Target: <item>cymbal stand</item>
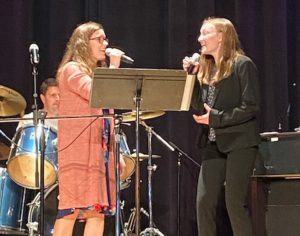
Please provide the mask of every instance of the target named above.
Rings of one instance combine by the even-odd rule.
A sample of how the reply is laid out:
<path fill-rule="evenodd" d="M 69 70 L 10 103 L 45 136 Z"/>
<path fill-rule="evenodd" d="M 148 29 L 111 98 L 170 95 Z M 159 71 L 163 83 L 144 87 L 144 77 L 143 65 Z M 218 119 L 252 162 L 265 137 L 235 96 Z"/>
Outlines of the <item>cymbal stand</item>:
<path fill-rule="evenodd" d="M 154 235 L 165 236 L 156 228 L 154 228 L 153 218 L 152 199 L 152 180 L 153 170 L 154 172 L 157 168 L 157 166 L 156 165 L 152 165 L 152 136 L 153 128 L 145 124 L 147 123 L 143 122 L 142 124 L 146 129 L 148 137 L 148 154 L 149 156 L 147 169 L 148 171 L 148 194 L 149 214 L 149 227 L 147 228 L 142 232 L 141 231 L 141 235 L 150 236 Z"/>

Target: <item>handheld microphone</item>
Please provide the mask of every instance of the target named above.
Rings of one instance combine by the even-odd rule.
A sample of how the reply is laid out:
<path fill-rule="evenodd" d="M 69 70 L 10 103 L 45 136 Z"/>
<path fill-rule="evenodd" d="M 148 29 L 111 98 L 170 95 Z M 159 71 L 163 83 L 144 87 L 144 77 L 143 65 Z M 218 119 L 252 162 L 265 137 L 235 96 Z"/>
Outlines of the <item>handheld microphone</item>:
<path fill-rule="evenodd" d="M 134 60 L 133 59 L 129 57 L 124 54 L 121 56 L 121 61 L 128 64 L 133 64 L 134 62 Z M 107 48 L 105 51 L 105 52 L 108 57 L 110 56 L 111 52 L 113 49 L 111 48 Z"/>
<path fill-rule="evenodd" d="M 191 60 L 191 64 L 188 69 L 188 71 L 187 69 L 188 74 L 192 74 L 193 70 L 195 66 L 195 63 L 199 61 L 200 59 L 200 54 L 198 53 L 194 53 L 191 58 L 192 62 Z"/>
<path fill-rule="evenodd" d="M 30 45 L 29 49 L 31 64 L 33 65 L 37 65 L 39 62 L 39 47 L 35 44 L 34 43 Z"/>

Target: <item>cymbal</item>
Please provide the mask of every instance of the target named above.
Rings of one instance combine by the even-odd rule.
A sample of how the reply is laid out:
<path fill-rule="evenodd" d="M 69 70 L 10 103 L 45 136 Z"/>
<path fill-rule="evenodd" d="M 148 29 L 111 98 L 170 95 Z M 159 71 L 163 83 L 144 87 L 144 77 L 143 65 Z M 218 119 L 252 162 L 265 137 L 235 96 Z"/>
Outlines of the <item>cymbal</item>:
<path fill-rule="evenodd" d="M 9 156 L 10 150 L 10 148 L 4 144 L 0 142 L 0 160 L 7 160 Z"/>
<path fill-rule="evenodd" d="M 149 155 L 147 154 L 139 153 L 139 157 L 140 161 L 144 160 L 149 158 Z M 162 157 L 158 155 L 153 155 L 152 153 L 152 157 L 153 159 L 160 158 Z M 134 157 L 132 158 L 136 159 L 137 154 L 135 153 L 134 153 L 129 156 Z"/>
<path fill-rule="evenodd" d="M 14 90 L 4 86 L 0 85 L 0 116 L 13 116 L 21 113 L 26 107 L 26 102 L 22 95 L 17 92 Z"/>
<path fill-rule="evenodd" d="M 139 116 L 141 120 L 151 119 L 154 118 L 164 115 L 166 113 L 163 111 L 140 111 L 140 116 Z M 123 118 L 123 122 L 128 122 L 135 121 L 136 119 L 136 112 L 134 111 L 130 112 L 127 112 L 122 114 Z"/>

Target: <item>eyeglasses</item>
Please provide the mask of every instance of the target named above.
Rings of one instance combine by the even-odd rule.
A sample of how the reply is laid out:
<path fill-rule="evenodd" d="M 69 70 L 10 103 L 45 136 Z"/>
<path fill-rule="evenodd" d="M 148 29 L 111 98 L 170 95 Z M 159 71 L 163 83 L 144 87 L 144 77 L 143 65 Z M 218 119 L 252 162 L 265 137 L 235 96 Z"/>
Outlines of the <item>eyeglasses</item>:
<path fill-rule="evenodd" d="M 109 43 L 109 39 L 108 38 L 104 38 L 101 36 L 99 37 L 90 38 L 90 40 L 98 40 L 100 44 L 103 44 L 105 40 L 108 44 Z"/>

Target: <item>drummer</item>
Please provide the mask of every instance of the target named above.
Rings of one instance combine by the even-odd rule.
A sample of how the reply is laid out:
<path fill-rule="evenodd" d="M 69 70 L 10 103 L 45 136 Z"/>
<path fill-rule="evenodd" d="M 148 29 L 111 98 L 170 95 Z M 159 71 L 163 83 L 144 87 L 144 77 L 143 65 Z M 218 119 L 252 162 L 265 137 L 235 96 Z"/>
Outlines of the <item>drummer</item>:
<path fill-rule="evenodd" d="M 43 109 L 41 109 L 47 113 L 46 117 L 54 117 L 58 116 L 59 100 L 59 89 L 57 80 L 53 78 L 47 78 L 47 79 L 43 81 L 40 87 L 40 98 L 43 104 Z M 57 131 L 57 125 L 58 121 L 55 119 L 45 119 L 45 126 L 49 126 Z M 32 124 L 34 120 L 24 120 L 19 122 L 17 129 L 28 124 Z M 21 118 L 33 118 L 33 112 L 30 113 L 25 115 Z"/>

